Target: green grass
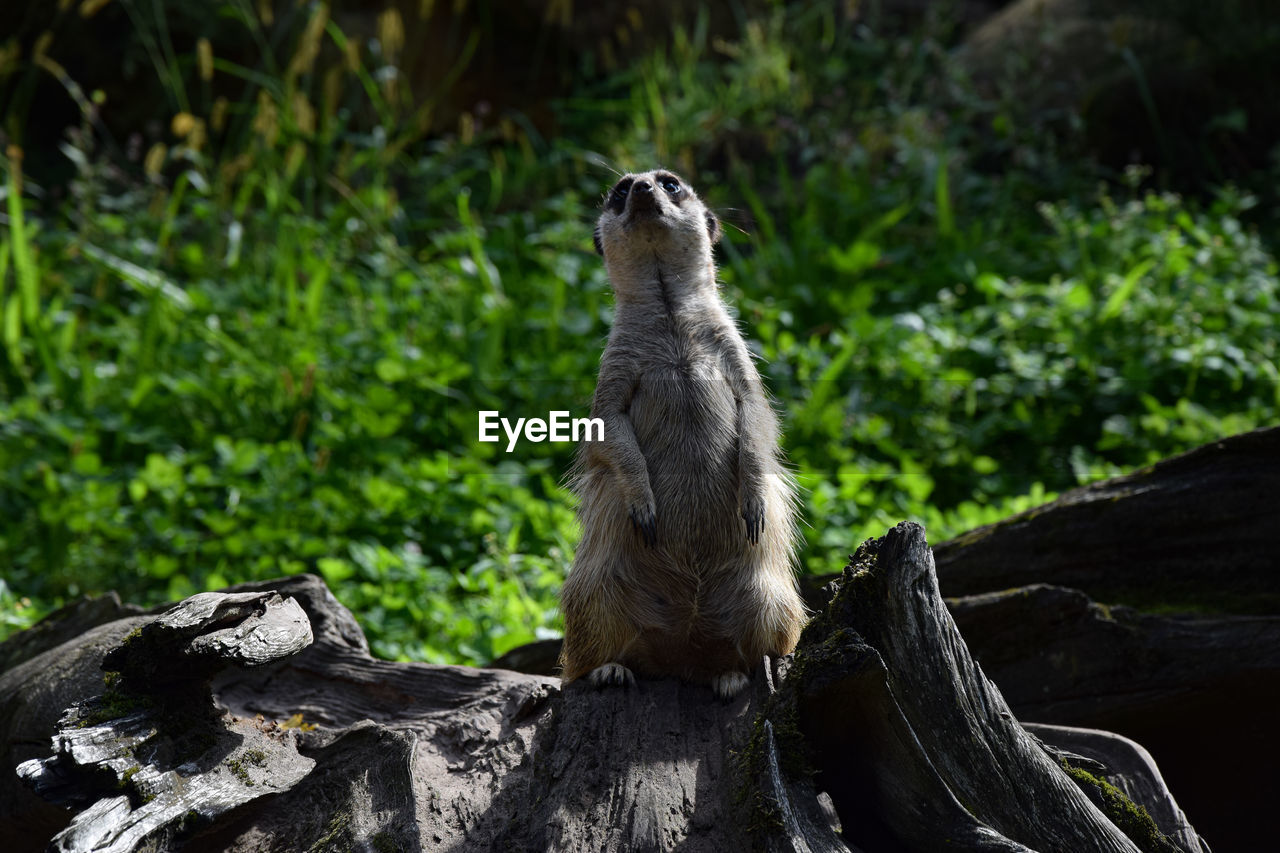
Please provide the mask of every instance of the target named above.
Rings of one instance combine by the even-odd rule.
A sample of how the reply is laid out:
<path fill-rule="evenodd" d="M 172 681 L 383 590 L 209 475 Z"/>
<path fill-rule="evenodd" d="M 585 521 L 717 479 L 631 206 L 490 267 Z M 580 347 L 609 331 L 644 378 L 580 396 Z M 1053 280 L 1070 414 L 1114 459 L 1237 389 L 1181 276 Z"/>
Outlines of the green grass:
<path fill-rule="evenodd" d="M 905 517 L 925 521 L 934 542 L 1033 505 L 1060 491 L 1275 419 L 1280 406 L 1277 260 L 1251 227 L 1250 194 L 1225 187 L 1215 199 L 1192 201 L 1144 189 L 1140 172 L 1099 189 L 1097 171 L 1015 104 L 975 94 L 950 72 L 939 30 L 904 39 L 844 38 L 820 5 L 794 4 L 746 25 L 738 41 L 710 47 L 703 29 L 678 33 L 666 51 L 614 76 L 583 82 L 563 105 L 556 142 L 495 130 L 468 140 L 424 137 L 411 106 L 381 89 L 375 67 L 350 68 L 342 104 L 323 96 L 325 70 L 274 60 L 259 69 L 216 68 L 253 82 L 217 143 L 183 136 L 152 155 L 150 175 L 122 174 L 86 130 L 72 149 L 78 170 L 68 202 L 53 203 L 5 157 L 6 217 L 0 232 L 0 637 L 76 595 L 116 588 L 127 599 L 149 604 L 248 579 L 317 571 L 360 620 L 380 656 L 475 663 L 558 628 L 554 598 L 577 538 L 570 497 L 560 484 L 571 448 L 525 444 L 515 453 L 474 441 L 478 409 L 585 414 L 612 308 L 608 285 L 589 238 L 594 207 L 612 177 L 599 160 L 624 168 L 662 162 L 684 169 L 729 223 L 721 274 L 784 417 L 785 445 L 804 485 L 806 570 L 835 571 L 857 544 Z M 215 106 L 200 88 L 196 62 L 155 41 L 166 80 L 182 78 L 189 115 L 211 128 Z M 335 23 L 297 20 L 298 42 L 346 43 Z"/>

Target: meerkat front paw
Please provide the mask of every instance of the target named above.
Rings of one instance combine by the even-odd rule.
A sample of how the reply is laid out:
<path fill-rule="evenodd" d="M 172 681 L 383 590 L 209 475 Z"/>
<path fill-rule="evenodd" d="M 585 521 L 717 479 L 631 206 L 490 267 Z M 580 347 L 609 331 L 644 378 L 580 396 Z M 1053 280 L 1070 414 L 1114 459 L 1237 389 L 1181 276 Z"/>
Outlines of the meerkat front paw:
<path fill-rule="evenodd" d="M 593 669 L 587 676 L 588 681 L 597 688 L 608 686 L 635 686 L 635 678 L 631 670 L 619 663 L 611 662 Z"/>
<path fill-rule="evenodd" d="M 765 508 L 763 499 L 754 494 L 744 496 L 741 500 L 741 516 L 746 523 L 747 540 L 753 545 L 757 545 L 765 526 Z"/>
<path fill-rule="evenodd" d="M 656 543 L 656 514 L 653 500 L 651 497 L 645 500 L 633 502 L 629 505 L 629 516 L 634 530 L 642 538 L 646 545 L 652 548 Z"/>
<path fill-rule="evenodd" d="M 731 700 L 745 689 L 749 684 L 749 679 L 747 675 L 738 671 L 729 671 L 714 676 L 711 681 L 711 687 L 716 696 L 725 701 Z"/>

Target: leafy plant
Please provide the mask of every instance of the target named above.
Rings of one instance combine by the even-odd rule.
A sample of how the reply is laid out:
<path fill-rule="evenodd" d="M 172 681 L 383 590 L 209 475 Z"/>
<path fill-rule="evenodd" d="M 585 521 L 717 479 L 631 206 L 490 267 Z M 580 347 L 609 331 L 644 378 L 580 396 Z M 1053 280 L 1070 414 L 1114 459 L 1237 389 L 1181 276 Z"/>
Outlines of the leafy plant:
<path fill-rule="evenodd" d="M 6 153 L 0 253 L 0 635 L 23 626 L 70 597 L 115 587 L 126 598 L 149 604 L 234 582 L 315 571 L 359 617 L 379 655 L 444 662 L 483 662 L 517 644 L 556 632 L 555 595 L 578 536 L 563 478 L 571 447 L 525 443 L 515 452 L 477 441 L 477 411 L 586 413 L 612 308 L 607 279 L 589 244 L 593 201 L 609 180 L 596 163 L 679 165 L 731 223 L 720 272 L 785 420 L 786 448 L 804 487 L 807 569 L 830 572 L 856 543 L 906 516 L 926 522 L 935 541 L 1034 505 L 1060 490 L 1274 419 L 1278 409 L 1275 256 L 1250 226 L 1252 196 L 1226 188 L 1208 203 L 1141 191 L 1141 175 L 1098 191 L 1096 170 L 1000 97 L 980 96 L 947 69 L 944 19 L 906 37 L 885 37 L 814 2 L 768 8 L 731 40 L 711 38 L 705 21 L 619 74 L 574 84 L 554 144 L 507 130 L 429 139 L 412 97 L 390 86 L 392 21 L 372 48 L 350 39 L 318 3 L 300 7 L 269 30 L 244 2 L 222 2 L 218 14 L 265 44 L 257 68 L 231 64 L 198 44 L 189 56 L 164 46 L 163 18 L 138 18 L 176 111 L 136 172 L 99 147 L 92 96 L 64 149 L 77 172 L 63 201 L 25 178 L 19 149 Z M 207 75 L 229 75 L 245 87 L 243 99 L 219 103 Z"/>

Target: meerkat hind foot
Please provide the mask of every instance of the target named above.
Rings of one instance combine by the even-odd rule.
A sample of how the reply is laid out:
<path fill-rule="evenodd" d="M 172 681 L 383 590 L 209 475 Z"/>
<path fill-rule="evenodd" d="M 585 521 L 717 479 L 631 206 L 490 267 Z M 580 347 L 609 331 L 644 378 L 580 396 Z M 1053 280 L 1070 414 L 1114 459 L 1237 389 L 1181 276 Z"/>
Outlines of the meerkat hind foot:
<path fill-rule="evenodd" d="M 597 688 L 608 686 L 635 686 L 635 678 L 630 669 L 617 662 L 610 662 L 595 668 L 587 676 L 588 681 Z"/>
<path fill-rule="evenodd" d="M 749 679 L 747 675 L 738 671 L 729 671 L 714 676 L 711 681 L 713 692 L 721 699 L 727 701 L 732 699 L 744 690 L 749 684 Z"/>

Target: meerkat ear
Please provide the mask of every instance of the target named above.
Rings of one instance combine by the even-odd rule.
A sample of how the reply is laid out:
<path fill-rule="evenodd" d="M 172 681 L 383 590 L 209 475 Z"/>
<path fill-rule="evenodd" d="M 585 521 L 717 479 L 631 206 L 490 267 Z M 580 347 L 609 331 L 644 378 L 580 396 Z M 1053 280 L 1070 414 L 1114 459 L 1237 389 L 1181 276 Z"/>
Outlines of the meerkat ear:
<path fill-rule="evenodd" d="M 602 258 L 604 254 L 603 250 L 601 228 L 597 225 L 593 233 L 593 239 L 595 250 Z"/>
<path fill-rule="evenodd" d="M 706 210 L 706 217 L 708 232 L 710 241 L 714 246 L 721 238 L 723 233 L 720 221 L 712 211 Z"/>

